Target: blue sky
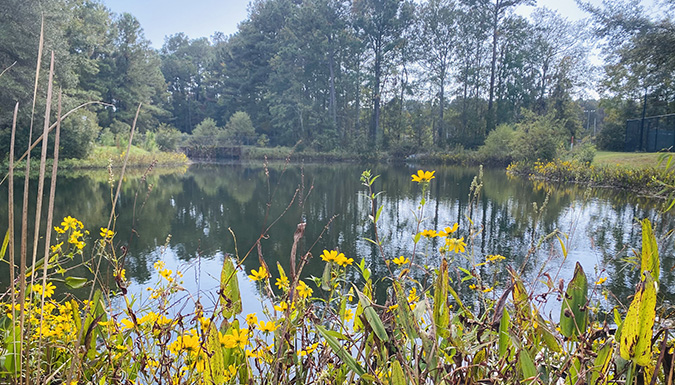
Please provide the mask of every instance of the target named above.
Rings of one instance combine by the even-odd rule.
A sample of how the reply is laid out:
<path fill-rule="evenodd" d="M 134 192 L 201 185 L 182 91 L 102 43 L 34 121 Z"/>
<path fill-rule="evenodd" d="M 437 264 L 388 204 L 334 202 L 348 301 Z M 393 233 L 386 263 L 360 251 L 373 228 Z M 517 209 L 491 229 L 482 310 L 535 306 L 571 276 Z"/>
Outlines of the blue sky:
<path fill-rule="evenodd" d="M 129 12 L 139 20 L 147 38 L 152 42 L 152 47 L 161 48 L 165 36 L 181 32 L 186 33 L 190 38 L 209 37 L 216 31 L 222 32 L 228 35 L 236 32 L 238 23 L 246 18 L 248 14 L 247 9 L 250 0 L 194 0 L 190 1 L 178 0 L 103 0 L 103 3 L 115 13 Z"/>
<path fill-rule="evenodd" d="M 237 24 L 248 16 L 247 8 L 250 0 L 194 0 L 190 1 L 178 0 L 103 0 L 104 4 L 116 13 L 129 12 L 139 20 L 145 32 L 145 36 L 152 42 L 152 47 L 161 48 L 165 36 L 184 31 L 189 38 L 209 37 L 216 31 L 222 32 L 227 35 L 235 33 L 237 29 Z M 578 20 L 586 16 L 578 7 L 574 0 L 538 0 L 536 5 L 558 10 L 561 15 L 572 20 Z M 522 14 L 529 14 L 534 7 L 522 7 L 518 12 Z M 591 3 L 599 3 L 601 0 L 592 0 Z"/>

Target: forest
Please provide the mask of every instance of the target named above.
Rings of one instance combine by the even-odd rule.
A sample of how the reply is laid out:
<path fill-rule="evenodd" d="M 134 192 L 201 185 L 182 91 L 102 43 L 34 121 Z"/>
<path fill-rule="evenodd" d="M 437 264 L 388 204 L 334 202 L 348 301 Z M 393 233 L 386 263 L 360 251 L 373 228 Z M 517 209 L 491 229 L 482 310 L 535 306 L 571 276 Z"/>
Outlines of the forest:
<path fill-rule="evenodd" d="M 31 112 L 40 30 L 44 27 L 43 67 L 51 50 L 56 56 L 55 84 L 64 92 L 64 110 L 91 100 L 109 103 L 78 111 L 64 123 L 62 157 L 84 158 L 94 143 L 113 144 L 128 136 L 137 104 L 144 103 L 138 126 L 141 140 L 149 138 L 162 149 L 172 149 L 192 136 L 193 144 L 219 142 L 263 146 L 299 146 L 319 151 L 348 150 L 356 152 L 383 151 L 400 154 L 479 147 L 497 127 L 520 132 L 521 141 L 543 124 L 522 124 L 526 122 L 541 122 L 562 142 L 587 137 L 602 149 L 622 149 L 626 119 L 675 112 L 675 30 L 675 0 L 659 3 L 659 8 L 648 10 L 637 0 L 605 1 L 599 6 L 580 3 L 590 19 L 573 23 L 549 8 L 535 8 L 527 18 L 513 11 L 522 4 L 535 5 L 534 0 L 255 0 L 250 4 L 248 18 L 240 23 L 237 32 L 229 36 L 216 32 L 210 37 L 191 38 L 180 31 L 166 38 L 160 50 L 151 47 L 138 20 L 130 13 L 114 14 L 98 0 L 3 0 L 0 11 L 0 152 L 8 153 L 13 105 L 20 103 L 19 131 L 25 133 L 42 118 Z M 18 134 L 19 146 L 27 145 L 28 135 Z M 39 76 L 47 77 L 46 66 Z"/>

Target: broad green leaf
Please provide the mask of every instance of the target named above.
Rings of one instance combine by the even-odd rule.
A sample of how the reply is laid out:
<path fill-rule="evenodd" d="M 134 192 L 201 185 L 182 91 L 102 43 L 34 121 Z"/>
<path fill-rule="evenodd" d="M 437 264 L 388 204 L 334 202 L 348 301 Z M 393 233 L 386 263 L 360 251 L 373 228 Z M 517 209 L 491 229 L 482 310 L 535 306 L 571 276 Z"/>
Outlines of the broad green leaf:
<path fill-rule="evenodd" d="M 327 333 L 327 329 L 320 325 L 317 325 L 316 327 L 318 331 L 323 337 L 331 348 L 335 353 L 353 372 L 362 377 L 364 376 L 365 372 L 359 364 L 351 355 L 338 341 L 332 334 Z"/>
<path fill-rule="evenodd" d="M 505 308 L 500 321 L 499 330 L 499 340 L 498 345 L 500 358 L 504 358 L 508 350 L 511 345 L 511 339 L 509 335 L 510 317 L 507 310 Z"/>
<path fill-rule="evenodd" d="M 627 360 L 633 360 L 637 365 L 644 366 L 648 365 L 651 359 L 651 341 L 655 317 L 656 299 L 656 288 L 655 283 L 649 272 L 644 272 L 642 280 L 632 301 L 625 319 L 622 325 L 623 326 L 620 338 L 620 353 L 621 357 Z"/>
<path fill-rule="evenodd" d="M 396 360 L 391 363 L 391 385 L 407 385 L 405 374 L 399 361 Z"/>
<path fill-rule="evenodd" d="M 642 220 L 642 244 L 641 267 L 641 272 L 650 271 L 653 279 L 658 286 L 659 283 L 660 269 L 660 263 L 657 243 L 652 228 L 650 221 L 647 219 Z"/>
<path fill-rule="evenodd" d="M 226 377 L 225 375 L 227 368 L 225 364 L 225 360 L 218 336 L 218 331 L 214 325 L 210 325 L 207 340 L 207 348 L 209 353 L 206 356 L 207 364 L 204 373 L 204 383 L 209 384 L 221 384 L 225 383 Z"/>
<path fill-rule="evenodd" d="M 588 285 L 586 276 L 581 265 L 577 261 L 575 269 L 574 275 L 568 286 L 563 298 L 563 303 L 561 307 L 560 326 L 562 335 L 572 340 L 576 340 L 578 335 L 585 333 L 588 316 L 587 306 L 588 298 Z"/>
<path fill-rule="evenodd" d="M 223 318 L 228 319 L 242 312 L 242 305 L 237 276 L 233 261 L 229 258 L 225 257 L 223 263 L 221 275 L 220 289 L 221 289 L 220 301 L 222 309 Z"/>
<path fill-rule="evenodd" d="M 529 353 L 525 350 L 521 350 L 519 353 L 519 357 L 518 361 L 524 378 L 526 381 L 535 378 L 538 374 L 536 367 Z"/>
<path fill-rule="evenodd" d="M 3 344 L 6 350 L 4 356 L 5 360 L 4 365 L 7 370 L 16 378 L 21 371 L 21 359 L 20 354 L 22 342 L 21 339 L 21 327 L 18 325 L 9 331 Z"/>
<path fill-rule="evenodd" d="M 85 278 L 79 277 L 66 277 L 65 280 L 65 284 L 69 287 L 73 289 L 76 289 L 81 288 L 89 281 Z"/>
<path fill-rule="evenodd" d="M 434 294 L 433 317 L 437 332 L 442 337 L 446 337 L 448 334 L 448 326 L 450 318 L 449 311 L 449 307 L 447 303 L 448 293 L 448 264 L 446 259 L 444 258 L 441 263 L 439 270 L 438 276 L 435 283 Z"/>
<path fill-rule="evenodd" d="M 371 300 L 355 287 L 355 289 L 359 297 L 359 302 L 363 309 L 367 321 L 370 325 L 374 332 L 381 341 L 386 342 L 389 340 L 386 330 L 383 323 L 374 308 L 373 308 Z"/>

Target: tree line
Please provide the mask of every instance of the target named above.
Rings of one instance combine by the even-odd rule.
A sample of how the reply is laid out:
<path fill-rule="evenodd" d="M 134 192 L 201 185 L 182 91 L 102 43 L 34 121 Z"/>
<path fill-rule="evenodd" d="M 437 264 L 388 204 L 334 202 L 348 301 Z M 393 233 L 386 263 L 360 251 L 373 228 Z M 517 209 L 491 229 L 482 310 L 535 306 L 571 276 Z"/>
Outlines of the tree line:
<path fill-rule="evenodd" d="M 138 125 L 140 132 L 170 146 L 180 135 L 205 134 L 249 144 L 290 146 L 298 143 L 322 151 L 341 149 L 366 152 L 377 149 L 403 153 L 481 145 L 499 125 L 516 125 L 537 115 L 557 124 L 561 137 L 584 136 L 592 110 L 601 117 L 599 141 L 610 147 L 627 117 L 635 117 L 643 106 L 651 114 L 668 113 L 674 110 L 675 35 L 671 13 L 651 17 L 635 0 L 605 2 L 600 7 L 582 3 L 592 22 L 571 22 L 547 8 L 535 8 L 528 18 L 513 11 L 521 5 L 534 5 L 534 0 L 257 0 L 250 5 L 248 18 L 240 23 L 237 32 L 229 36 L 217 32 L 209 38 L 192 39 L 181 32 L 167 37 L 159 51 L 152 48 L 136 18 L 129 13 L 115 14 L 97 0 L 7 0 L 0 4 L 0 70 L 6 70 L 0 78 L 0 146 L 6 152 L 14 102 L 21 103 L 20 130 L 27 131 L 30 125 L 34 76 L 41 22 L 44 17 L 45 57 L 52 49 L 57 57 L 56 85 L 63 90 L 65 109 L 90 100 L 104 101 L 115 107 L 98 106 L 75 114 L 64 132 L 74 144 L 67 154 L 82 157 L 93 140 L 118 141 L 128 134 L 137 103 L 145 103 Z M 604 63 L 599 72 L 589 61 L 592 44 L 600 44 Z M 594 88 L 602 95 L 601 101 L 589 100 L 585 92 Z M 661 5 L 672 10 L 674 1 Z M 227 127 L 244 127 L 233 131 Z"/>

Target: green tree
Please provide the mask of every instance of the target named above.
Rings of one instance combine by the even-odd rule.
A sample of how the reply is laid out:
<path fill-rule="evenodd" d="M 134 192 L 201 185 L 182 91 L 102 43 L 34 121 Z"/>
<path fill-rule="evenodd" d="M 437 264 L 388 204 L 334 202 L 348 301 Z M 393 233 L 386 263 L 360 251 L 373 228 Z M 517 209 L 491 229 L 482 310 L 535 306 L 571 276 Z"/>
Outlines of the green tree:
<path fill-rule="evenodd" d="M 213 49 L 207 38 L 191 40 L 183 33 L 178 33 L 167 38 L 161 50 L 161 69 L 167 84 L 170 95 L 169 103 L 171 112 L 173 116 L 172 122 L 180 131 L 190 133 L 196 124 L 215 111 L 211 111 L 209 107 L 215 100 L 210 99 L 207 91 L 211 75 L 209 70 L 213 59 Z"/>
<path fill-rule="evenodd" d="M 225 132 L 224 134 L 227 140 L 235 144 L 245 144 L 249 145 L 254 143 L 256 139 L 255 129 L 250 117 L 246 112 L 238 111 L 231 116 L 225 128 Z"/>
<path fill-rule="evenodd" d="M 142 131 L 157 127 L 160 119 L 166 119 L 169 113 L 162 107 L 166 99 L 166 85 L 160 69 L 161 62 L 158 54 L 150 46 L 137 19 L 130 14 L 125 13 L 117 17 L 112 28 L 114 50 L 110 56 L 104 59 L 100 69 L 99 75 L 105 82 L 104 91 L 102 95 L 104 101 L 111 103 L 116 107 L 106 109 L 99 114 L 99 121 L 104 126 L 109 126 L 115 119 L 131 124 L 134 118 L 139 103 L 143 103 L 143 109 L 140 115 L 137 128 Z"/>
<path fill-rule="evenodd" d="M 224 132 L 222 128 L 217 126 L 216 122 L 211 118 L 206 118 L 195 127 L 190 138 L 190 144 L 198 146 L 214 146 L 220 144 L 224 137 Z"/>
<path fill-rule="evenodd" d="M 379 135 L 381 137 L 380 115 L 382 92 L 382 81 L 386 68 L 391 62 L 391 57 L 399 46 L 402 31 L 407 21 L 406 18 L 412 16 L 401 12 L 404 1 L 394 0 L 355 0 L 354 5 L 354 21 L 356 27 L 367 46 L 372 59 L 372 67 L 370 81 L 371 102 L 373 107 L 370 127 L 368 135 L 371 147 L 376 147 Z"/>
<path fill-rule="evenodd" d="M 73 158 L 81 159 L 87 157 L 91 152 L 101 129 L 97 121 L 97 115 L 93 112 L 81 109 L 72 114 L 61 123 L 61 130 L 59 156 L 64 159 Z"/>
<path fill-rule="evenodd" d="M 422 62 L 428 70 L 429 80 L 437 85 L 439 102 L 438 104 L 437 136 L 443 144 L 446 137 L 444 121 L 444 112 L 446 107 L 445 98 L 447 82 L 450 75 L 452 61 L 454 57 L 454 51 L 457 44 L 456 39 L 458 35 L 456 21 L 457 17 L 454 0 L 430 0 L 420 6 L 418 19 L 420 27 L 416 42 L 423 50 Z"/>

